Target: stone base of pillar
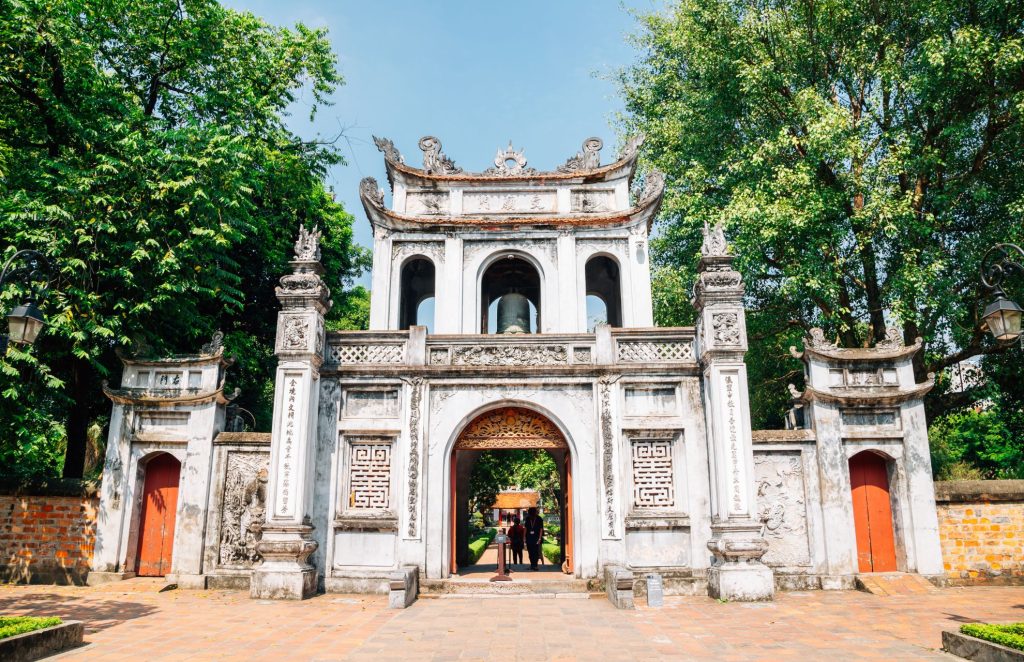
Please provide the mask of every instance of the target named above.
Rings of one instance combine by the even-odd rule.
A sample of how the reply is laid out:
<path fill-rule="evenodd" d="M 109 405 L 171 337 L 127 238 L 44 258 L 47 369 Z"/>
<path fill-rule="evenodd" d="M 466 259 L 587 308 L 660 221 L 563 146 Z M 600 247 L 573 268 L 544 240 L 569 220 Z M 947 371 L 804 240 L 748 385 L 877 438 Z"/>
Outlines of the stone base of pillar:
<path fill-rule="evenodd" d="M 136 577 L 136 572 L 116 572 L 90 571 L 86 579 L 87 586 L 98 586 L 114 582 L 121 581 Z"/>
<path fill-rule="evenodd" d="M 710 568 L 708 575 L 708 592 L 711 597 L 723 600 L 746 602 L 772 600 L 774 596 L 774 573 L 771 568 L 759 562 L 734 562 L 717 565 Z"/>
<path fill-rule="evenodd" d="M 304 525 L 298 526 L 266 526 L 263 530 L 263 538 L 257 545 L 257 549 L 264 560 L 262 564 L 253 570 L 250 588 L 250 597 L 257 599 L 303 600 L 316 594 L 317 584 L 316 569 L 308 563 L 308 558 L 317 549 L 317 543 L 309 538 L 313 527 Z"/>
<path fill-rule="evenodd" d="M 821 579 L 821 590 L 852 590 L 856 588 L 856 580 L 854 575 L 839 575 L 837 576 L 823 576 Z"/>
<path fill-rule="evenodd" d="M 204 590 L 207 588 L 207 579 L 205 575 L 199 574 L 190 574 L 179 573 L 175 574 L 165 576 L 167 583 L 176 585 L 179 589 Z"/>
<path fill-rule="evenodd" d="M 715 554 L 715 563 L 708 571 L 708 593 L 713 598 L 734 601 L 764 601 L 773 599 L 775 588 L 773 570 L 759 561 L 768 549 L 768 542 L 760 536 L 761 525 L 757 522 L 745 520 L 719 523 L 712 526 L 713 539 L 706 545 Z"/>

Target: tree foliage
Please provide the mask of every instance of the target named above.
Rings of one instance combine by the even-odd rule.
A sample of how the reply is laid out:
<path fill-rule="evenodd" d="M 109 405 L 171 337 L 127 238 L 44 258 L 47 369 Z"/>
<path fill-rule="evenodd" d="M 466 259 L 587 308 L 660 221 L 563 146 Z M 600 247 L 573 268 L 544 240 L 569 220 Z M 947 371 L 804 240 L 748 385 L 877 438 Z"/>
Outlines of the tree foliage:
<path fill-rule="evenodd" d="M 243 403 L 266 425 L 269 406 L 265 385 L 273 366 L 271 346 L 276 309 L 272 286 L 285 271 L 298 224 L 319 225 L 324 231 L 323 256 L 328 273 L 338 275 L 334 299 L 347 309 L 343 287 L 366 261 L 352 243 L 351 218 L 321 185 L 326 167 L 341 160 L 330 144 L 304 141 L 285 126 L 288 112 L 299 100 L 314 114 L 342 81 L 323 29 L 272 27 L 251 14 L 227 10 L 212 0 L 5 0 L 0 3 L 0 237 L 8 255 L 16 247 L 42 250 L 55 266 L 50 293 L 43 303 L 49 326 L 32 352 L 12 351 L 2 362 L 0 418 L 3 422 L 2 459 L 30 466 L 33 452 L 52 470 L 55 444 L 68 438 L 67 475 L 81 472 L 88 423 L 110 407 L 100 394 L 99 380 L 118 377 L 114 349 L 142 341 L 160 352 L 192 352 L 216 329 L 224 330 L 226 350 L 240 359 L 232 380 L 243 387 Z M 1 294 L 7 306 L 19 293 L 10 287 Z"/>
<path fill-rule="evenodd" d="M 513 450 L 485 451 L 481 452 L 471 474 L 469 482 L 469 497 L 471 509 L 486 516 L 492 508 L 499 492 L 514 488 L 539 491 L 544 509 L 557 512 L 560 473 L 555 462 L 547 452 L 540 450 L 512 449 Z"/>
<path fill-rule="evenodd" d="M 622 128 L 646 133 L 642 165 L 667 172 L 668 187 L 654 248 L 656 312 L 660 322 L 689 321 L 687 293 L 694 278 L 702 224 L 723 222 L 747 285 L 755 425 L 778 424 L 786 380 L 800 378 L 799 365 L 786 357 L 786 348 L 813 326 L 820 326 L 846 346 L 866 346 L 883 337 L 887 325 L 899 326 L 908 342 L 923 336 L 926 346 L 914 365 L 919 380 L 970 357 L 1005 352 L 987 338 L 978 321 L 985 300 L 976 275 L 983 253 L 992 243 L 1024 239 L 1024 130 L 1024 4 L 1009 0 L 926 0 L 863 2 L 852 0 L 678 0 L 663 12 L 640 16 L 639 61 L 619 77 L 626 105 Z M 970 396 L 938 390 L 926 402 L 932 416 L 968 404 Z"/>

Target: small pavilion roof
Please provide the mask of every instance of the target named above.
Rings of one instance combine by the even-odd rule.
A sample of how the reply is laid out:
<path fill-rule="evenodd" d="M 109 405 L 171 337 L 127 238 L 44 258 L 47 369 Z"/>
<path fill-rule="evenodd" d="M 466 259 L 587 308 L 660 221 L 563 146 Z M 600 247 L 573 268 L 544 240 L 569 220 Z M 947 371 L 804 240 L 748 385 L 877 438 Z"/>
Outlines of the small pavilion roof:
<path fill-rule="evenodd" d="M 493 508 L 503 510 L 518 510 L 527 509 L 533 507 L 539 507 L 540 503 L 540 494 L 536 491 L 525 491 L 505 491 L 498 494 Z"/>

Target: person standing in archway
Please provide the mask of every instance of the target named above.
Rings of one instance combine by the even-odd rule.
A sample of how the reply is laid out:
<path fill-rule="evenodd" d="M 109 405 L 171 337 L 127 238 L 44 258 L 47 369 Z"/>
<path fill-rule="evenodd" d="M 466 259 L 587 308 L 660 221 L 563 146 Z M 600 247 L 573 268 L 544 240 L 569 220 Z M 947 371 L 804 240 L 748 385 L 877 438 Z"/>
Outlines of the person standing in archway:
<path fill-rule="evenodd" d="M 530 507 L 525 522 L 525 542 L 531 566 L 531 570 L 538 571 L 538 564 L 540 556 L 543 536 L 543 519 L 539 516 L 537 507 Z"/>
<path fill-rule="evenodd" d="M 509 529 L 508 532 L 512 553 L 512 564 L 523 564 L 523 552 L 525 540 L 525 530 L 521 523 L 518 514 L 512 518 L 513 524 Z"/>

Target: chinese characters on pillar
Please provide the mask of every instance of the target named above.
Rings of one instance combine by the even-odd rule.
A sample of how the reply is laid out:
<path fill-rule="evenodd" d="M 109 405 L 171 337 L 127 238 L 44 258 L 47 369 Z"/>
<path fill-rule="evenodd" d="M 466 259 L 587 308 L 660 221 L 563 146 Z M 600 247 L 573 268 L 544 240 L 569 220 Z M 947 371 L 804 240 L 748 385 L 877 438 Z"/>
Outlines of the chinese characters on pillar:
<path fill-rule="evenodd" d="M 727 431 L 730 457 L 733 513 L 743 513 L 742 490 L 742 479 L 740 466 L 738 428 L 736 417 L 736 404 L 734 382 L 732 375 L 725 375 Z"/>
<path fill-rule="evenodd" d="M 289 502 L 291 481 L 292 457 L 296 433 L 296 407 L 298 380 L 294 377 L 289 377 L 288 382 L 286 401 L 286 412 L 282 451 L 282 473 L 280 514 L 287 515 L 291 506 Z"/>

